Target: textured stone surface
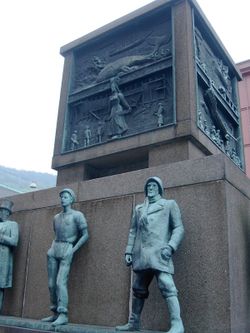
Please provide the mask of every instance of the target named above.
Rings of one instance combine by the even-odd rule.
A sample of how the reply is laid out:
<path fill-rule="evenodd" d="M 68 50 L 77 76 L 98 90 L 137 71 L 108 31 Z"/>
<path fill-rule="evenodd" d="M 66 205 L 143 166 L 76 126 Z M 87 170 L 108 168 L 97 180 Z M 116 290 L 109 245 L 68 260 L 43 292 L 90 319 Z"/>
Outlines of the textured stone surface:
<path fill-rule="evenodd" d="M 19 241 L 18 245 L 14 250 L 14 259 L 13 282 L 13 287 L 5 290 L 4 297 L 3 314 L 11 313 L 13 315 L 18 316 L 22 316 L 22 307 L 23 299 L 25 292 L 25 284 L 27 272 L 27 264 L 30 239 L 30 235 L 31 223 L 32 218 L 30 213 L 26 211 L 22 211 L 24 212 L 19 212 L 17 216 L 14 213 L 10 218 L 18 222 L 19 228 Z"/>
<path fill-rule="evenodd" d="M 165 165 L 181 161 L 193 159 L 197 159 L 205 156 L 205 154 L 199 149 L 190 141 L 186 140 L 176 140 L 174 142 L 152 148 L 149 152 L 149 159 L 148 163 L 149 167 L 157 166 L 161 165 Z"/>
<path fill-rule="evenodd" d="M 249 288 L 250 284 L 250 263 L 249 259 L 250 251 L 250 222 L 249 218 L 250 214 L 249 197 L 245 196 L 229 183 L 226 183 L 226 193 L 228 205 L 226 206 L 227 212 L 229 232 L 228 231 L 229 253 L 228 252 L 229 260 L 229 268 L 231 291 L 231 319 L 232 331 L 233 333 L 242 332 L 248 332 L 249 328 L 248 324 L 249 320 L 249 306 L 250 292 Z"/>
<path fill-rule="evenodd" d="M 124 265 L 124 254 L 130 223 L 131 211 L 134 204 L 144 201 L 143 187 L 146 179 L 154 175 L 161 177 L 166 189 L 166 197 L 175 199 L 180 207 L 186 232 L 184 240 L 174 259 L 176 272 L 175 280 L 179 293 L 183 319 L 187 332 L 198 333 L 238 333 L 237 328 L 241 327 L 243 333 L 248 333 L 247 321 L 249 288 L 248 245 L 248 217 L 250 210 L 250 182 L 238 168 L 223 154 L 199 159 L 179 162 L 103 178 L 76 183 L 72 187 L 76 191 L 78 199 L 75 207 L 85 213 L 89 226 L 90 238 L 87 244 L 75 256 L 69 280 L 69 315 L 71 323 L 92 325 L 115 326 L 126 322 L 129 312 L 130 280 L 130 269 Z M 46 253 L 53 239 L 52 218 L 61 209 L 58 200 L 60 187 L 25 195 L 22 203 L 22 195 L 11 197 L 17 210 L 13 213 L 13 219 L 21 223 L 21 247 L 17 248 L 14 276 L 15 283 L 12 290 L 7 291 L 4 314 L 38 319 L 48 315 L 49 300 L 46 264 Z M 166 330 L 168 323 L 167 309 L 154 281 L 150 288 L 150 295 L 142 315 L 143 328 L 157 330 Z M 54 206 L 45 207 L 50 198 Z"/>
<path fill-rule="evenodd" d="M 78 323 L 109 325 L 115 325 L 120 321 L 126 320 L 127 313 L 123 310 L 128 302 L 129 294 L 129 272 L 127 272 L 123 263 L 123 251 L 127 237 L 127 232 L 133 201 L 132 196 L 109 200 L 105 199 L 76 205 L 75 208 L 83 211 L 88 221 L 90 238 L 86 245 L 76 253 L 71 269 L 69 281 L 69 313 L 70 321 Z M 32 227 L 28 261 L 28 269 L 26 279 L 22 313 L 24 317 L 39 319 L 46 316 L 49 312 L 49 302 L 46 254 L 54 237 L 52 225 L 53 216 L 60 211 L 60 207 L 44 209 L 38 209 L 31 212 L 33 222 Z M 34 299 L 43 300 L 38 302 L 34 303 Z M 8 313 L 12 313 L 11 308 Z"/>
<path fill-rule="evenodd" d="M 58 186 L 66 184 L 70 184 L 70 183 L 78 181 L 82 181 L 84 179 L 85 169 L 84 164 L 82 163 L 77 163 L 79 164 L 74 164 L 71 166 L 67 168 L 61 168 L 59 173 L 58 171 L 57 184 Z"/>
<path fill-rule="evenodd" d="M 60 206 L 44 209 L 37 209 L 30 212 L 32 219 L 31 233 L 29 251 L 27 272 L 25 288 L 25 293 L 23 303 L 22 315 L 25 317 L 37 319 L 47 314 L 49 306 L 49 298 L 47 290 L 48 290 L 47 283 L 48 285 L 47 270 L 47 261 L 46 254 L 54 237 L 52 220 L 53 222 L 53 216 L 60 211 Z"/>
<path fill-rule="evenodd" d="M 177 201 L 181 210 L 185 231 L 184 241 L 174 256 L 174 260 L 176 272 L 174 278 L 179 292 L 179 296 L 184 324 L 188 331 L 209 333 L 212 332 L 229 332 L 230 322 L 230 297 L 228 273 L 228 253 L 227 226 L 225 200 L 225 185 L 223 181 L 217 181 L 215 182 L 203 183 L 182 187 L 172 188 L 166 191 L 166 197 Z M 169 321 L 167 307 L 162 298 L 155 282 L 151 286 L 151 293 L 146 303 L 142 317 L 143 327 L 153 329 L 167 330 Z M 140 203 L 141 197 L 135 201 Z"/>
<path fill-rule="evenodd" d="M 93 325 L 94 326 L 88 325 L 83 325 L 71 324 L 59 326 L 55 328 L 50 324 L 35 320 L 29 319 L 20 318 L 12 317 L 0 317 L 0 333 L 23 333 L 27 332 L 31 333 L 48 332 L 52 332 L 75 333 L 109 333 L 116 332 L 114 328 L 110 327 L 106 327 Z M 155 332 L 144 330 L 143 329 L 142 333 L 160 333 L 155 331 Z"/>

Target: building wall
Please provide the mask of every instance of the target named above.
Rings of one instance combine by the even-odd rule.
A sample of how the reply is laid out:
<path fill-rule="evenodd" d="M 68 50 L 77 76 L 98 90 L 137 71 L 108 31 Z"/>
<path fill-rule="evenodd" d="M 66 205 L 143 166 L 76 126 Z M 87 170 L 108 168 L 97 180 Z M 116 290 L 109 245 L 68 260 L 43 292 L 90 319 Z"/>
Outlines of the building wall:
<path fill-rule="evenodd" d="M 0 184 L 0 198 L 3 198 L 9 196 L 18 194 L 19 192 L 13 189 L 8 188 L 7 186 L 3 185 Z"/>
<path fill-rule="evenodd" d="M 247 176 L 250 177 L 250 60 L 248 60 L 238 64 L 237 66 L 240 71 L 242 75 L 243 79 L 239 84 L 240 109 L 241 111 L 242 127 L 244 147 L 245 158 L 246 172 Z"/>
<path fill-rule="evenodd" d="M 148 176 L 158 175 L 165 185 L 165 197 L 176 200 L 181 210 L 185 233 L 185 237 L 178 251 L 174 254 L 175 272 L 174 279 L 178 289 L 184 325 L 187 332 L 198 333 L 249 333 L 248 313 L 249 305 L 247 296 L 250 292 L 249 255 L 250 223 L 248 218 L 250 210 L 250 181 L 241 170 L 224 155 L 224 154 L 198 159 L 178 162 L 112 176 L 69 184 L 77 196 L 75 208 L 84 212 L 88 222 L 90 238 L 86 244 L 76 253 L 69 277 L 69 318 L 71 323 L 90 325 L 113 326 L 127 322 L 131 291 L 131 282 L 130 269 L 124 264 L 124 252 L 126 246 L 132 208 L 144 200 L 143 187 Z M 12 217 L 20 225 L 20 241 L 15 253 L 13 288 L 6 290 L 3 315 L 26 318 L 39 319 L 49 314 L 49 301 L 46 254 L 54 237 L 52 225 L 53 216 L 61 210 L 58 195 L 62 187 L 13 196 L 14 210 Z M 154 280 L 150 288 L 150 294 L 142 314 L 142 329 L 167 330 L 169 321 L 167 307 Z"/>

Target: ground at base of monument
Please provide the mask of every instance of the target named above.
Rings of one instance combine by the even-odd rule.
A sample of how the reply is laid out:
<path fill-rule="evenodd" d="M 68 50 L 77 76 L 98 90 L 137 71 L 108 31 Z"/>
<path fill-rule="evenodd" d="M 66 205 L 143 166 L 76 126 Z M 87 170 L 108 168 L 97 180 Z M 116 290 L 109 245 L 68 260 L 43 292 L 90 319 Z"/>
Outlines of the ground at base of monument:
<path fill-rule="evenodd" d="M 112 333 L 117 332 L 114 327 L 107 327 L 91 325 L 71 324 L 57 326 L 53 327 L 51 323 L 43 322 L 39 320 L 30 319 L 8 316 L 0 316 L 0 333 L 38 333 L 51 332 L 74 333 Z M 163 332 L 155 331 L 141 330 L 140 333 L 161 333 Z"/>

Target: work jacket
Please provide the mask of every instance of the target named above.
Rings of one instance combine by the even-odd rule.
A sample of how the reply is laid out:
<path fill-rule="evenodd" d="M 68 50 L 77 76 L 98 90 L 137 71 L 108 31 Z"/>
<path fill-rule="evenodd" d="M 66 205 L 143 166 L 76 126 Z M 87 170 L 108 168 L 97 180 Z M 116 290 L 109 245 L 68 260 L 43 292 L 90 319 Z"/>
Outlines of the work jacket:
<path fill-rule="evenodd" d="M 147 197 L 145 202 L 136 206 L 133 215 L 126 250 L 126 254 L 132 254 L 132 265 L 135 272 L 149 269 L 153 269 L 169 273 L 174 275 L 174 267 L 172 257 L 167 260 L 161 256 L 163 249 L 170 245 L 174 253 L 176 250 L 182 239 L 184 234 L 184 229 L 179 208 L 177 204 L 174 200 L 167 200 L 160 197 L 156 202 L 149 204 Z"/>
<path fill-rule="evenodd" d="M 7 221 L 3 222 L 0 222 L 0 288 L 9 288 L 12 286 L 13 264 L 13 246 L 16 246 L 18 242 L 19 229 L 17 223 L 13 221 Z"/>

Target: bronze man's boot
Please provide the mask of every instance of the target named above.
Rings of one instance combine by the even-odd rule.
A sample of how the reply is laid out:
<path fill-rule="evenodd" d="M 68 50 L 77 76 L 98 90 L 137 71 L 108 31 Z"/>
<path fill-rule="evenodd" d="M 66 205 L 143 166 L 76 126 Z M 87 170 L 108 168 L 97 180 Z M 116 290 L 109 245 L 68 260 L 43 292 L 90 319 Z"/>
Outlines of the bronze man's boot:
<path fill-rule="evenodd" d="M 64 325 L 68 323 L 68 317 L 67 313 L 61 313 L 57 316 L 59 317 L 53 322 L 52 321 L 52 326 Z"/>
<path fill-rule="evenodd" d="M 144 303 L 144 299 L 140 298 L 133 297 L 132 304 L 132 311 L 129 317 L 128 323 L 122 326 L 117 326 L 116 329 L 118 331 L 139 331 L 140 329 L 140 317 L 143 307 Z"/>
<path fill-rule="evenodd" d="M 57 307 L 56 305 L 52 305 L 51 307 L 50 305 L 50 309 L 53 313 L 53 315 L 40 319 L 45 322 L 51 322 L 55 321 L 58 317 L 59 314 L 57 312 Z"/>
<path fill-rule="evenodd" d="M 168 306 L 171 324 L 171 328 L 170 329 L 167 333 L 184 333 L 184 328 L 182 320 L 180 316 L 180 309 L 179 302 L 177 296 L 169 296 L 171 297 L 167 297 L 166 300 Z"/>

